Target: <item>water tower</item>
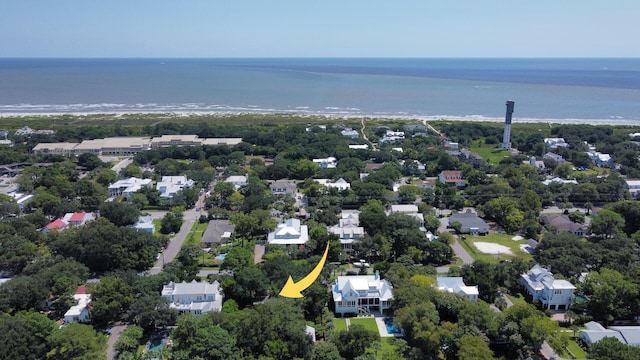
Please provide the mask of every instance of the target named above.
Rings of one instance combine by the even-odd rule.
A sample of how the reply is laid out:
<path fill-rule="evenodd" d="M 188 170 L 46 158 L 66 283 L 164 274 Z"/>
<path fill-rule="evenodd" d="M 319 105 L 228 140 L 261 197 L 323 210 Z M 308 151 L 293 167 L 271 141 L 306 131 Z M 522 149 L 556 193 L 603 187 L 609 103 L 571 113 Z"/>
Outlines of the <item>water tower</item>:
<path fill-rule="evenodd" d="M 510 100 L 506 102 L 506 111 L 505 124 L 503 138 L 502 150 L 511 150 L 511 145 L 510 138 L 511 130 L 512 114 L 514 110 L 514 101 Z"/>

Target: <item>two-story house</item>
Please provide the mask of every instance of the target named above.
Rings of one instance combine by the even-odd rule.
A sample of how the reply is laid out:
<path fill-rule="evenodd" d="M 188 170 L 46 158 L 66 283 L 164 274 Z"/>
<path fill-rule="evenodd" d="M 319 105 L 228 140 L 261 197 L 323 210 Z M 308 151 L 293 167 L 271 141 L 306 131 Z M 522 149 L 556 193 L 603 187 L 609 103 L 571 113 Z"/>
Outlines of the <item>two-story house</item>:
<path fill-rule="evenodd" d="M 365 232 L 363 227 L 359 226 L 359 211 L 355 210 L 343 210 L 338 224 L 333 226 L 328 229 L 330 233 L 338 235 L 341 245 L 345 251 L 350 252 L 353 248 L 353 244 L 357 242 L 364 237 Z"/>
<path fill-rule="evenodd" d="M 343 276 L 339 276 L 332 288 L 332 291 L 336 314 L 343 316 L 347 314 L 370 313 L 376 311 L 382 313 L 386 310 L 391 308 L 391 303 L 393 299 L 393 289 L 391 284 L 386 280 L 380 279 L 379 273 L 376 271 L 375 275 Z"/>
<path fill-rule="evenodd" d="M 191 283 L 186 282 L 176 283 L 172 281 L 163 287 L 161 295 L 169 300 L 169 307 L 184 313 L 188 312 L 194 315 L 199 315 L 208 312 L 220 312 L 222 307 L 224 296 L 222 289 L 218 281 L 212 283 L 206 282 L 196 282 L 194 279 Z"/>
<path fill-rule="evenodd" d="M 169 199 L 173 199 L 173 197 L 177 192 L 186 188 L 191 188 L 194 184 L 193 180 L 189 179 L 185 176 L 163 176 L 161 181 L 156 184 L 156 188 L 160 193 L 160 197 Z"/>
<path fill-rule="evenodd" d="M 471 301 L 477 300 L 479 293 L 478 286 L 467 286 L 464 282 L 462 277 L 440 277 L 436 277 L 437 286 L 440 291 L 457 294 L 465 297 Z"/>
<path fill-rule="evenodd" d="M 560 280 L 554 279 L 553 274 L 539 265 L 536 265 L 526 273 L 521 275 L 520 284 L 523 285 L 528 294 L 532 296 L 532 301 L 540 301 L 544 309 L 557 310 L 565 310 L 569 308 L 576 287 L 567 280 Z"/>
<path fill-rule="evenodd" d="M 151 179 L 142 179 L 134 177 L 129 177 L 131 178 L 116 181 L 116 182 L 109 185 L 108 189 L 111 197 L 115 197 L 122 196 L 126 199 L 130 198 L 132 194 L 138 191 L 143 187 L 147 187 L 151 185 L 152 181 Z"/>
<path fill-rule="evenodd" d="M 461 171 L 457 170 L 444 170 L 439 174 L 438 178 L 441 183 L 455 186 L 459 188 L 464 188 L 466 185 L 465 179 Z"/>
<path fill-rule="evenodd" d="M 308 229 L 307 225 L 302 225 L 299 219 L 287 219 L 284 223 L 278 224 L 275 231 L 269 233 L 267 240 L 269 244 L 280 245 L 301 245 L 306 243 L 309 239 Z"/>

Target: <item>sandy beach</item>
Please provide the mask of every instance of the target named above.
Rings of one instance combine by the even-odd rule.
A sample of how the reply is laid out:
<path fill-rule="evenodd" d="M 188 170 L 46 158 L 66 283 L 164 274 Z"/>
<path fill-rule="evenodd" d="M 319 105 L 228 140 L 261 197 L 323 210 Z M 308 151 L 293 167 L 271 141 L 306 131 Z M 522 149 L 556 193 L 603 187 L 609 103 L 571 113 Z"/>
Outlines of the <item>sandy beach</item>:
<path fill-rule="evenodd" d="M 243 115 L 283 115 L 313 118 L 344 119 L 381 119 L 415 121 L 427 122 L 432 121 L 490 122 L 503 122 L 504 118 L 493 118 L 481 116 L 466 116 L 460 117 L 444 115 L 423 116 L 401 115 L 390 116 L 382 115 L 368 115 L 364 114 L 360 115 L 348 114 L 298 112 L 294 111 L 273 113 L 269 112 L 207 111 L 179 111 L 175 112 L 137 111 L 135 112 L 62 112 L 58 113 L 54 112 L 46 113 L 0 112 L 0 118 L 21 118 L 71 116 L 81 117 L 88 116 L 101 116 L 117 118 L 126 115 L 130 116 L 138 114 L 143 115 L 153 115 L 179 118 L 203 116 L 214 116 L 225 117 Z M 553 119 L 519 118 L 515 117 L 512 123 L 537 123 L 560 124 L 576 124 L 626 126 L 640 126 L 640 120 L 626 119 Z"/>

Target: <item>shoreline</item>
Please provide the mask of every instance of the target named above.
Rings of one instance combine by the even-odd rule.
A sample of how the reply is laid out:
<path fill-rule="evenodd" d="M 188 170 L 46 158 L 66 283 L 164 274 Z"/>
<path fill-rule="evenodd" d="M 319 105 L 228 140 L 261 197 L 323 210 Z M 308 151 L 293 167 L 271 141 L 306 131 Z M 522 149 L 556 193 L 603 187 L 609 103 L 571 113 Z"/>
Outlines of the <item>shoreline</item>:
<path fill-rule="evenodd" d="M 503 118 L 486 117 L 479 115 L 463 116 L 441 115 L 393 115 L 371 114 L 345 114 L 328 112 L 324 113 L 320 112 L 316 113 L 291 111 L 274 112 L 256 111 L 132 111 L 103 112 L 69 111 L 71 112 L 0 112 L 0 119 L 17 118 L 47 118 L 61 116 L 85 117 L 90 116 L 107 116 L 116 119 L 123 116 L 150 115 L 179 118 L 202 116 L 219 117 L 225 117 L 255 115 L 296 116 L 304 118 L 351 119 L 401 120 L 410 121 L 412 120 L 424 122 L 429 121 L 489 122 L 496 123 L 504 122 Z M 523 118 L 514 117 L 513 123 L 536 123 L 581 125 L 640 126 L 640 120 L 626 119 L 559 119 Z"/>

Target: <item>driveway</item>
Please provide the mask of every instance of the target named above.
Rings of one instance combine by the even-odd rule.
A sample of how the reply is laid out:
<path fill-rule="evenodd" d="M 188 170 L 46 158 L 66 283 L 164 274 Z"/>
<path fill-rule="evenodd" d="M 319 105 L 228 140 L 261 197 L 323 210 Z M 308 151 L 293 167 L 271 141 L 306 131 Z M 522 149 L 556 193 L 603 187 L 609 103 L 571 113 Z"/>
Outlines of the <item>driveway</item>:
<path fill-rule="evenodd" d="M 108 340 L 107 347 L 106 356 L 107 360 L 114 360 L 116 357 L 116 353 L 114 350 L 114 346 L 117 341 L 122 333 L 127 327 L 127 325 L 116 325 L 111 328 L 111 333 Z"/>
<path fill-rule="evenodd" d="M 451 246 L 453 250 L 457 257 L 458 257 L 462 260 L 464 264 L 471 264 L 475 261 L 469 254 L 462 246 L 459 242 L 459 239 L 457 235 L 454 235 L 455 241 Z M 448 232 L 447 227 L 449 219 L 448 217 L 438 219 L 440 220 L 440 225 L 438 229 L 439 233 Z"/>
<path fill-rule="evenodd" d="M 183 223 L 178 233 L 172 238 L 160 257 L 156 262 L 153 268 L 148 271 L 152 275 L 158 274 L 162 271 L 164 264 L 171 262 L 176 257 L 180 250 L 184 241 L 190 232 L 194 224 L 198 219 L 201 214 L 201 211 L 196 211 L 195 209 L 201 209 L 204 199 L 204 194 L 200 196 L 200 197 L 194 209 L 186 210 L 183 215 Z"/>

